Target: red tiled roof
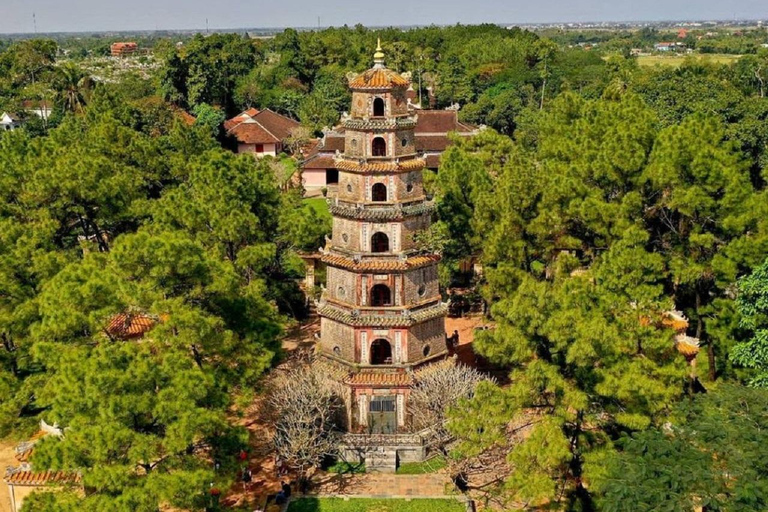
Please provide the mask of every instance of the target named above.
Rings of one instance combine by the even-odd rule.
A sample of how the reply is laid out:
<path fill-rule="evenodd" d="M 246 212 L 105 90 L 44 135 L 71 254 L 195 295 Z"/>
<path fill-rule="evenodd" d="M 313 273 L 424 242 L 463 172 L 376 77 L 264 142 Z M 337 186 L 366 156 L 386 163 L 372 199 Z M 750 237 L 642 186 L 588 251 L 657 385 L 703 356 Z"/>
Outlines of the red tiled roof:
<path fill-rule="evenodd" d="M 64 485 L 80 484 L 81 480 L 81 476 L 78 472 L 62 471 L 14 471 L 3 480 L 8 484 L 26 486 Z"/>
<path fill-rule="evenodd" d="M 344 159 L 336 159 L 336 168 L 341 170 L 375 172 L 398 171 L 398 170 L 409 171 L 418 170 L 424 168 L 426 162 L 421 158 L 412 158 L 414 159 L 404 160 L 399 162 L 387 161 L 368 161 L 361 163 L 355 161 Z"/>
<path fill-rule="evenodd" d="M 293 129 L 301 125 L 297 121 L 276 113 L 268 109 L 252 114 L 255 109 L 249 109 L 238 116 L 224 122 L 226 133 L 235 137 L 239 142 L 249 144 L 277 143 L 288 137 Z"/>
<path fill-rule="evenodd" d="M 399 74 L 386 68 L 371 68 L 352 79 L 349 83 L 350 88 L 355 89 L 382 89 L 396 87 L 406 87 L 411 83 Z"/>
<path fill-rule="evenodd" d="M 469 133 L 476 131 L 476 127 L 463 123 L 458 120 L 458 114 L 456 110 L 420 110 L 417 114 L 415 132 L 417 135 L 425 133 L 446 134 L 450 132 Z"/>
<path fill-rule="evenodd" d="M 440 161 L 440 155 L 431 154 L 433 155 L 428 155 L 425 157 L 426 163 L 426 167 L 429 169 L 436 169 L 439 167 Z"/>
<path fill-rule="evenodd" d="M 354 386 L 388 386 L 405 387 L 411 385 L 413 381 L 410 375 L 404 372 L 361 372 L 352 375 L 346 379 L 347 384 Z"/>
<path fill-rule="evenodd" d="M 334 156 L 326 155 L 319 154 L 306 160 L 303 164 L 303 169 L 333 169 L 336 167 L 335 160 Z"/>
<path fill-rule="evenodd" d="M 126 313 L 121 313 L 112 317 L 106 330 L 112 336 L 122 339 L 127 339 L 141 337 L 154 327 L 156 321 L 150 317 L 142 314 Z"/>
<path fill-rule="evenodd" d="M 399 260 L 365 260 L 357 262 L 342 256 L 332 255 L 324 255 L 321 260 L 327 264 L 345 269 L 359 271 L 400 271 L 418 268 L 434 263 L 440 260 L 440 256 L 436 255 L 427 255 L 411 257 L 403 261 Z"/>
<path fill-rule="evenodd" d="M 345 148 L 345 137 L 343 133 L 335 133 L 326 135 L 321 147 L 323 151 L 332 152 L 339 151 L 343 152 Z"/>
<path fill-rule="evenodd" d="M 417 151 L 436 151 L 443 152 L 451 143 L 451 141 L 447 134 L 437 134 L 431 135 L 417 134 L 415 138 L 415 143 Z"/>
<path fill-rule="evenodd" d="M 228 135 L 234 136 L 239 143 L 250 144 L 278 143 L 282 139 L 279 139 L 268 131 L 260 124 L 253 122 L 242 122 L 228 131 Z"/>

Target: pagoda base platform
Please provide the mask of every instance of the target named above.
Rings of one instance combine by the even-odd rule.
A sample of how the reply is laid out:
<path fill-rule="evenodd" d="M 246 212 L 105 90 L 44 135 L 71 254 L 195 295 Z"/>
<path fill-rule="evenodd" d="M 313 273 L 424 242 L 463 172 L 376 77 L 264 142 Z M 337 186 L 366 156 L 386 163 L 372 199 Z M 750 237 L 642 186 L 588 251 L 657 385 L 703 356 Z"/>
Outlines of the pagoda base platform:
<path fill-rule="evenodd" d="M 421 462 L 426 461 L 430 453 L 427 442 L 429 431 L 425 430 L 417 433 L 409 434 L 346 434 L 342 436 L 339 448 L 343 459 L 348 462 L 353 463 L 365 462 L 367 470 L 386 472 L 394 472 L 400 463 Z"/>

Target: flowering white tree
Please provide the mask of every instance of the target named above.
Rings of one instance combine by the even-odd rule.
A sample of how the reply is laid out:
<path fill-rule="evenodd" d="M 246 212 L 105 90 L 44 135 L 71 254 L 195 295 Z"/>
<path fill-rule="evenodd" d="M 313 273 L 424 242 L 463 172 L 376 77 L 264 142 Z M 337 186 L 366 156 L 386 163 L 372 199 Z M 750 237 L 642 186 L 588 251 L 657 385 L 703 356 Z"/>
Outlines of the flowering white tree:
<path fill-rule="evenodd" d="M 416 383 L 410 392 L 409 405 L 414 427 L 418 430 L 428 429 L 430 440 L 435 448 L 443 450 L 452 437 L 446 426 L 446 416 L 449 409 L 458 404 L 460 399 L 472 397 L 479 382 L 488 378 L 475 369 L 449 359 L 442 362 L 431 365 L 416 373 Z"/>
<path fill-rule="evenodd" d="M 299 365 L 274 379 L 269 392 L 269 403 L 273 411 L 275 433 L 273 439 L 278 458 L 288 466 L 298 471 L 301 477 L 305 476 L 308 469 L 319 466 L 326 456 L 335 455 L 338 447 L 338 435 L 343 403 L 336 384 L 321 369 L 314 366 Z"/>

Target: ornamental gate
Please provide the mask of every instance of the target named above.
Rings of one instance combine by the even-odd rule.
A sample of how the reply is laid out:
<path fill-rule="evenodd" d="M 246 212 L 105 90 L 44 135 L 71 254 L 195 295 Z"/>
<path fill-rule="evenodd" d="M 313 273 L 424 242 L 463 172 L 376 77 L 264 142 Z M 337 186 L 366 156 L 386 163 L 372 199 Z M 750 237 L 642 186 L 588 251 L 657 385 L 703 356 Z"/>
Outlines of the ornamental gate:
<path fill-rule="evenodd" d="M 374 396 L 370 402 L 369 415 L 369 425 L 370 433 L 375 434 L 395 434 L 397 429 L 396 404 L 396 400 L 395 396 Z"/>

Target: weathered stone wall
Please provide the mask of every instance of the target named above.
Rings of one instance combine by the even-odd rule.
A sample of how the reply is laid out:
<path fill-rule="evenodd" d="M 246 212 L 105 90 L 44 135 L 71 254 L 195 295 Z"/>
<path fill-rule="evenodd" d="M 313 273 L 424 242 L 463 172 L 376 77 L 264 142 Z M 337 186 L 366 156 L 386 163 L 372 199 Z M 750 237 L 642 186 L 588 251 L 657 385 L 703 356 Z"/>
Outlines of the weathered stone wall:
<path fill-rule="evenodd" d="M 365 180 L 363 175 L 341 171 L 339 174 L 339 185 L 337 195 L 338 199 L 344 201 L 357 203 L 361 203 L 365 201 L 366 194 L 365 187 Z"/>
<path fill-rule="evenodd" d="M 406 88 L 398 88 L 388 92 L 372 92 L 374 93 L 354 91 L 352 95 L 351 114 L 352 117 L 364 118 L 373 117 L 373 102 L 375 98 L 383 98 L 385 107 L 385 116 L 394 116 L 405 115 L 408 113 L 407 109 Z"/>
<path fill-rule="evenodd" d="M 439 297 L 439 286 L 437 264 L 434 265 L 406 272 L 404 276 L 405 286 L 405 298 L 406 304 L 411 304 L 420 303 L 430 299 L 434 299 Z M 423 293 L 419 293 L 422 285 L 424 284 Z"/>
<path fill-rule="evenodd" d="M 441 352 L 445 349 L 445 327 L 443 318 L 436 318 L 420 324 L 415 325 L 410 328 L 408 335 L 408 346 L 409 362 L 417 362 L 425 358 L 424 351 L 424 347 L 429 346 L 429 351 L 428 356 Z"/>
<path fill-rule="evenodd" d="M 416 244 L 414 240 L 414 234 L 418 233 L 429 228 L 431 220 L 429 215 L 421 215 L 421 216 L 409 218 L 403 224 L 400 243 L 401 245 L 401 250 L 405 251 L 416 248 Z"/>
<path fill-rule="evenodd" d="M 339 217 L 333 218 L 333 226 L 332 237 L 333 245 L 342 248 L 349 250 L 357 251 L 361 250 L 359 222 Z"/>
<path fill-rule="evenodd" d="M 397 132 L 394 137 L 396 140 L 394 144 L 394 156 L 399 157 L 409 155 L 413 155 L 415 152 L 415 139 L 413 130 L 403 130 Z"/>
<path fill-rule="evenodd" d="M 353 328 L 330 319 L 326 318 L 321 318 L 321 333 L 320 347 L 323 352 L 339 357 L 351 362 L 355 362 L 355 333 Z"/>
<path fill-rule="evenodd" d="M 396 193 L 399 200 L 405 201 L 417 198 L 423 196 L 423 181 L 421 171 L 416 171 L 418 172 L 405 173 L 398 175 L 395 181 Z"/>
<path fill-rule="evenodd" d="M 328 266 L 327 269 L 327 293 L 329 297 L 349 304 L 358 304 L 357 281 L 357 274 L 344 269 Z"/>
<path fill-rule="evenodd" d="M 345 144 L 344 153 L 349 156 L 354 157 L 363 157 L 365 154 L 365 149 L 367 138 L 366 134 L 364 133 L 352 130 L 346 130 L 345 135 Z"/>

